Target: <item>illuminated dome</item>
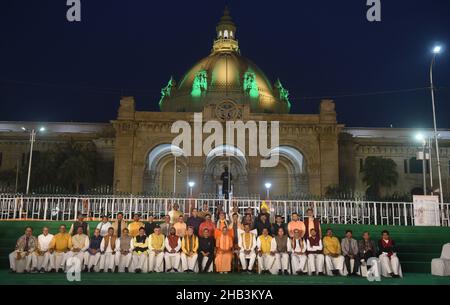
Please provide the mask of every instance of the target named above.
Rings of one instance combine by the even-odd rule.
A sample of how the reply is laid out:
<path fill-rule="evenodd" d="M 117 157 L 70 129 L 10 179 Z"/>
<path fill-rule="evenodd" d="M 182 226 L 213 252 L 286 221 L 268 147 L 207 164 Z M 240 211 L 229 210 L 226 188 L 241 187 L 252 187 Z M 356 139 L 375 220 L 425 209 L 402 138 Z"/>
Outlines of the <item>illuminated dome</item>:
<path fill-rule="evenodd" d="M 205 105 L 218 104 L 225 100 L 231 100 L 238 104 L 249 104 L 252 113 L 289 113 L 290 105 L 288 97 L 289 93 L 281 84 L 279 80 L 272 86 L 265 74 L 251 61 L 240 55 L 239 45 L 235 37 L 236 29 L 228 10 L 226 8 L 224 14 L 216 28 L 217 38 L 214 42 L 211 54 L 194 65 L 184 76 L 178 85 L 172 77 L 167 86 L 162 89 L 162 96 L 160 102 L 160 110 L 166 112 L 201 112 Z"/>

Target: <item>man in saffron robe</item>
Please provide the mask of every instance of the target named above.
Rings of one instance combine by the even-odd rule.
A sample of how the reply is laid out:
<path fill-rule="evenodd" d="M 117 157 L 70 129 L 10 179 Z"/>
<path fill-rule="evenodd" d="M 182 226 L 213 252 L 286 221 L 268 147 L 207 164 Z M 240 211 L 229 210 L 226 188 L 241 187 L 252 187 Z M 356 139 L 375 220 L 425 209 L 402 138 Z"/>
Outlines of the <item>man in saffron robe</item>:
<path fill-rule="evenodd" d="M 266 228 L 264 228 L 261 236 L 259 236 L 257 240 L 258 258 L 258 265 L 259 273 L 265 274 L 266 273 L 268 274 L 273 273 L 272 269 L 275 261 L 275 257 L 276 245 L 275 241 L 271 235 L 269 235 L 269 230 Z"/>
<path fill-rule="evenodd" d="M 154 232 L 150 235 L 149 240 L 149 272 L 155 272 L 160 273 L 164 271 L 164 267 L 163 263 L 164 259 L 165 237 L 161 232 L 161 229 L 158 225 L 154 228 Z"/>
<path fill-rule="evenodd" d="M 165 240 L 165 247 L 166 251 L 164 257 L 165 262 L 166 266 L 166 272 L 177 272 L 180 266 L 181 254 L 180 256 L 181 244 L 181 238 L 176 235 L 176 231 L 174 227 L 172 227 L 168 235 Z"/>
<path fill-rule="evenodd" d="M 216 268 L 216 272 L 223 274 L 224 273 L 226 274 L 231 271 L 231 265 L 233 254 L 232 250 L 233 248 L 233 241 L 232 237 L 229 233 L 228 227 L 224 226 L 220 235 L 216 239 L 216 249 L 217 249 L 215 261 Z"/>
<path fill-rule="evenodd" d="M 186 234 L 182 240 L 182 251 L 181 255 L 182 269 L 185 272 L 189 273 L 194 272 L 195 266 L 198 260 L 198 255 L 197 253 L 199 244 L 198 237 L 194 235 L 194 227 L 189 227 Z"/>
<path fill-rule="evenodd" d="M 307 240 L 306 239 L 309 270 L 312 274 L 316 273 L 316 275 L 323 275 L 324 260 L 322 240 L 316 233 L 315 229 L 311 229 L 309 234 L 309 238 Z"/>
<path fill-rule="evenodd" d="M 250 231 L 250 225 L 245 223 L 244 228 L 244 232 L 239 233 L 239 247 L 240 251 L 239 256 L 241 263 L 242 268 L 242 272 L 246 272 L 250 273 L 253 269 L 256 258 L 256 254 L 255 250 L 257 245 L 256 235 Z M 247 260 L 249 261 L 247 264 Z"/>
<path fill-rule="evenodd" d="M 389 276 L 395 278 L 401 277 L 400 272 L 400 264 L 399 260 L 397 256 L 397 249 L 394 240 L 390 238 L 390 234 L 386 229 L 382 233 L 382 238 L 378 241 L 379 257 L 381 265 L 382 273 L 385 276 Z"/>

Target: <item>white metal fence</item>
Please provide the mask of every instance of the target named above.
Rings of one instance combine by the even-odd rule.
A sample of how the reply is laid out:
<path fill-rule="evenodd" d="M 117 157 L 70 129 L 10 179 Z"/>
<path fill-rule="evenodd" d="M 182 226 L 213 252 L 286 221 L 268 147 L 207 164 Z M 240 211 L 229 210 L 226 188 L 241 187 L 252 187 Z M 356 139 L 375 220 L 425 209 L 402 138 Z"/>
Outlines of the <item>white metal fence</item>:
<path fill-rule="evenodd" d="M 237 207 L 240 214 L 244 214 L 246 209 L 251 208 L 253 213 L 257 214 L 262 203 L 260 199 L 233 199 L 229 200 L 213 199 L 165 198 L 159 198 L 132 196 L 32 196 L 0 195 L 0 220 L 49 220 L 64 221 L 76 219 L 78 214 L 86 214 L 88 218 L 96 219 L 105 214 L 114 219 L 119 212 L 124 213 L 125 219 L 131 219 L 133 214 L 137 212 L 141 213 L 142 218 L 146 219 L 150 215 L 160 218 L 169 212 L 175 203 L 179 205 L 181 211 L 188 215 L 194 207 L 201 210 L 206 204 L 214 216 L 220 207 L 229 215 L 233 206 Z M 322 223 L 343 224 L 360 224 L 381 225 L 414 226 L 414 215 L 413 202 L 385 202 L 341 200 L 305 201 L 298 200 L 294 201 L 272 200 L 265 203 L 269 206 L 271 216 L 282 215 L 286 221 L 290 221 L 290 215 L 295 211 L 301 216 L 306 215 L 307 208 L 312 208 L 316 216 L 321 219 Z M 444 207 L 444 218 L 442 224 L 449 227 L 449 221 L 450 204 L 446 203 Z"/>

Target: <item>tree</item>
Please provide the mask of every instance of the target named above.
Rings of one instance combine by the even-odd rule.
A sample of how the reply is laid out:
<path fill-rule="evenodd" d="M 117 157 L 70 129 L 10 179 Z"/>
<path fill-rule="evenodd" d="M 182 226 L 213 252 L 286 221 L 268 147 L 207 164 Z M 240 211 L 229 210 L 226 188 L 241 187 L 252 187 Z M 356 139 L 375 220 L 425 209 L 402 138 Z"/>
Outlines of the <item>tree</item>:
<path fill-rule="evenodd" d="M 398 173 L 396 169 L 396 163 L 392 159 L 380 157 L 375 157 L 371 156 L 366 158 L 362 169 L 363 177 L 363 182 L 368 186 L 367 193 L 368 195 L 372 195 L 378 200 L 381 196 L 381 187 L 390 187 L 396 185 L 398 180 Z"/>

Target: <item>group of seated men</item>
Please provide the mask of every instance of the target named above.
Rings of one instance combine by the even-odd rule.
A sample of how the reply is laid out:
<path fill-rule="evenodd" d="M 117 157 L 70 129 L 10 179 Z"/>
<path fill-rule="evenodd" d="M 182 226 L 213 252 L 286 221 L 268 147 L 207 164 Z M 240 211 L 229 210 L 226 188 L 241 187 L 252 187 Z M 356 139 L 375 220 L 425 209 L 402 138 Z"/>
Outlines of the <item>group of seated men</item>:
<path fill-rule="evenodd" d="M 370 237 L 369 232 L 364 232 L 360 241 L 353 239 L 352 231 L 348 230 L 340 242 L 331 229 L 327 229 L 323 238 L 319 219 L 315 218 L 313 210 L 308 208 L 306 217 L 301 221 L 298 213 L 292 213 L 290 222 L 285 223 L 282 216 L 277 215 L 274 222 L 270 223 L 270 216 L 264 209 L 255 217 L 251 208 L 246 210 L 245 215 L 239 215 L 237 207 L 233 208 L 230 216 L 221 210 L 217 212 L 214 222 L 206 204 L 200 212 L 194 208 L 185 223 L 185 218 L 176 203 L 161 224 L 155 222 L 151 215 L 146 223 L 141 221 L 139 212 L 134 214 L 133 221 L 127 224 L 124 220 L 122 212 L 117 214 L 117 219 L 112 222 L 105 215 L 95 229 L 91 237 L 89 225 L 81 214 L 71 226 L 68 233 L 65 225 L 61 225 L 57 234 L 50 234 L 48 228 L 44 227 L 41 235 L 35 238 L 31 227 L 27 227 L 24 235 L 18 239 L 15 250 L 9 255 L 11 272 L 16 272 L 16 262 L 21 259 L 25 264 L 25 272 L 66 272 L 69 258 L 77 257 L 80 262 L 81 271 L 88 272 L 212 272 L 227 273 L 233 270 L 248 273 L 254 273 L 255 262 L 259 274 L 336 275 L 346 275 L 351 276 L 362 275 L 360 267 L 365 266 L 370 258 L 379 258 L 384 275 L 394 277 L 402 276 L 394 240 L 390 238 L 388 231 L 383 231 L 380 240 L 376 244 Z"/>

